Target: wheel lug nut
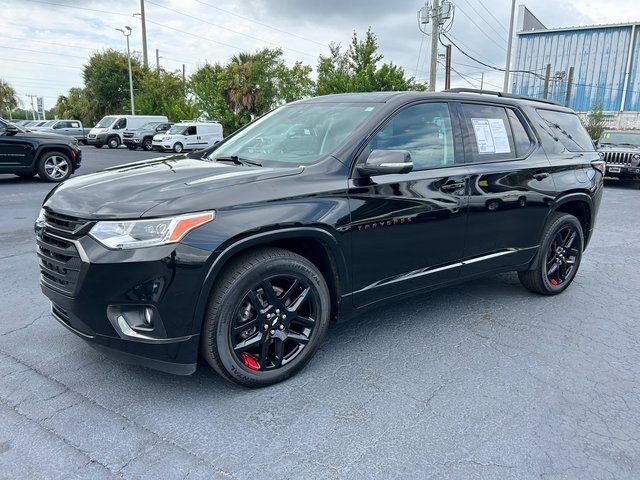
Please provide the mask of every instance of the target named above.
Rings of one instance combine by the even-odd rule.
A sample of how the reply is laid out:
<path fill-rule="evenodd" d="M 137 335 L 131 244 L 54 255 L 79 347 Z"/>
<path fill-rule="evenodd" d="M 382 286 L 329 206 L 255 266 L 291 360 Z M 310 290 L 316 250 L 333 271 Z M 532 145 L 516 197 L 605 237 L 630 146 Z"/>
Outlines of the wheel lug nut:
<path fill-rule="evenodd" d="M 264 324 L 264 328 L 266 331 L 269 327 L 269 325 L 268 324 Z"/>
<path fill-rule="evenodd" d="M 276 334 L 275 333 L 275 330 L 271 329 L 269 333 L 272 335 Z"/>
<path fill-rule="evenodd" d="M 284 329 L 284 325 L 280 324 L 279 327 L 280 330 L 283 330 Z"/>
<path fill-rule="evenodd" d="M 286 319 L 287 318 L 286 314 L 283 314 L 282 317 L 282 319 Z"/>
<path fill-rule="evenodd" d="M 267 318 L 271 318 L 272 317 L 272 313 L 271 315 L 270 313 L 266 315 Z"/>
<path fill-rule="evenodd" d="M 275 311 L 276 314 L 279 314 L 280 312 L 279 308 L 278 310 L 277 308 Z"/>

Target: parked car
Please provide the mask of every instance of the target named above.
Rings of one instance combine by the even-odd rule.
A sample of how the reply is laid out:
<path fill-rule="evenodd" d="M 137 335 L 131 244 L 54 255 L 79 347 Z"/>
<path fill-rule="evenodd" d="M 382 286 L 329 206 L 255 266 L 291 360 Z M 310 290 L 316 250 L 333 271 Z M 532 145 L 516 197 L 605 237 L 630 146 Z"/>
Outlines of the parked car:
<path fill-rule="evenodd" d="M 274 110 L 207 150 L 128 165 L 69 180 L 48 195 L 36 225 L 42 289 L 52 303 L 53 315 L 60 323 L 93 345 L 123 359 L 173 373 L 192 374 L 200 355 L 226 379 L 254 388 L 286 379 L 301 369 L 321 345 L 331 319 L 345 319 L 379 305 L 496 272 L 516 271 L 525 288 L 543 295 L 559 295 L 573 282 L 593 231 L 603 189 L 604 164 L 574 111 L 554 103 L 498 93 L 455 90 L 446 93 L 384 92 L 322 96 L 293 103 Z M 503 196 L 510 208 L 468 208 Z M 55 255 L 62 247 L 66 255 L 61 264 Z"/>
<path fill-rule="evenodd" d="M 60 120 L 54 120 L 48 121 L 40 127 L 37 127 L 33 130 L 44 132 L 54 133 L 72 137 L 76 139 L 81 143 L 86 143 L 86 134 L 87 132 L 80 121 L 74 120 L 58 119 Z"/>
<path fill-rule="evenodd" d="M 601 136 L 598 142 L 598 151 L 606 163 L 606 176 L 628 180 L 640 180 L 640 131 L 632 131 L 606 130 Z"/>
<path fill-rule="evenodd" d="M 180 153 L 184 150 L 197 150 L 204 149 L 217 143 L 223 139 L 223 132 L 222 125 L 217 122 L 184 122 L 175 124 L 164 134 L 159 133 L 154 136 L 152 144 L 153 148 L 160 151 L 170 150 L 176 153 Z"/>
<path fill-rule="evenodd" d="M 124 139 L 122 135 L 125 130 L 135 130 L 152 121 L 161 122 L 168 122 L 167 116 L 162 116 L 138 115 L 134 116 L 130 115 L 110 115 L 101 119 L 95 127 L 91 129 L 87 137 L 87 143 L 93 145 L 97 148 L 101 148 L 105 145 L 112 149 L 117 148 L 122 144 Z"/>
<path fill-rule="evenodd" d="M 80 167 L 82 155 L 75 139 L 60 135 L 29 131 L 0 118 L 0 175 L 9 173 L 26 178 L 37 175 L 43 180 L 50 182 L 60 182 L 67 179 Z"/>
<path fill-rule="evenodd" d="M 148 122 L 138 129 L 132 130 L 126 130 L 123 134 L 123 143 L 131 150 L 135 150 L 138 148 L 148 151 L 153 151 L 153 146 L 152 144 L 154 135 L 163 133 L 170 129 L 173 123 L 165 122 Z"/>

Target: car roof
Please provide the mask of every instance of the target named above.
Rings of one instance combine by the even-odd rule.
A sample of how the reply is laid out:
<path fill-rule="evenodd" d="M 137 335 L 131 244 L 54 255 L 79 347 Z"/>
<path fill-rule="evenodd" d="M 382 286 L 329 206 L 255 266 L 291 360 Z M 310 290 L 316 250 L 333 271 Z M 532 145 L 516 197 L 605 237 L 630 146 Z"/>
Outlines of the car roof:
<path fill-rule="evenodd" d="M 461 89 L 465 91 L 422 92 L 414 91 L 372 92 L 332 94 L 301 100 L 293 103 L 372 103 L 399 104 L 413 101 L 426 100 L 465 101 L 477 101 L 487 103 L 496 103 L 508 105 L 526 105 L 531 107 L 561 111 L 574 113 L 571 109 L 544 100 L 514 95 L 509 95 L 498 92 Z"/>

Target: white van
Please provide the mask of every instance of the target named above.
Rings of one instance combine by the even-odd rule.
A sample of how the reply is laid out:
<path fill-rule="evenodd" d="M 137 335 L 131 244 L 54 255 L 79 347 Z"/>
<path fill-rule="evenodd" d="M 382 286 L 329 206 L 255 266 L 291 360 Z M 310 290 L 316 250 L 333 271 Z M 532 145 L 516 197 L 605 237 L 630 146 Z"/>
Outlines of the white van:
<path fill-rule="evenodd" d="M 169 150 L 179 153 L 185 150 L 197 150 L 204 149 L 215 144 L 223 139 L 223 132 L 222 125 L 217 122 L 182 122 L 173 125 L 167 132 L 154 135 L 152 144 L 154 149 L 162 151 Z"/>
<path fill-rule="evenodd" d="M 101 119 L 95 127 L 91 129 L 86 139 L 87 143 L 99 148 L 106 144 L 110 148 L 118 148 L 123 142 L 122 132 L 126 129 L 133 130 L 141 127 L 148 122 L 168 122 L 167 116 L 148 115 L 144 116 L 140 115 L 110 115 Z"/>

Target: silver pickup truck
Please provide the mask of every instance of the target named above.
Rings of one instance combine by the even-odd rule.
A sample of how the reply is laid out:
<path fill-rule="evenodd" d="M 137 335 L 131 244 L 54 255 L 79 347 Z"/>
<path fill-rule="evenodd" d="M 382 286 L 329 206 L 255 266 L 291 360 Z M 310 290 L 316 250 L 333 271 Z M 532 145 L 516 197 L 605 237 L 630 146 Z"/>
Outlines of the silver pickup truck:
<path fill-rule="evenodd" d="M 76 138 L 81 143 L 85 143 L 87 132 L 88 134 L 89 129 L 84 129 L 82 123 L 77 120 L 70 120 L 61 119 L 57 120 L 50 120 L 46 122 L 38 127 L 31 127 L 30 129 L 34 131 L 59 134 Z"/>

